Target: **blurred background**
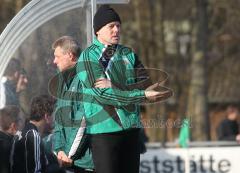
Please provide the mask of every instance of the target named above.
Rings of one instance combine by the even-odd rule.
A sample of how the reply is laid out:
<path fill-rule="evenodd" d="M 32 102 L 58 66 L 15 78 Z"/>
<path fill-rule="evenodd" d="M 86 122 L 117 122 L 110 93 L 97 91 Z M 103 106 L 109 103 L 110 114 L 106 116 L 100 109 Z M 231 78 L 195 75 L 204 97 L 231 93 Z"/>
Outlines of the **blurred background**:
<path fill-rule="evenodd" d="M 217 140 L 217 135 L 216 130 L 220 122 L 225 118 L 226 114 L 225 110 L 228 105 L 240 106 L 240 82 L 239 78 L 240 70 L 239 46 L 240 40 L 240 0 L 135 0 L 131 0 L 129 4 L 112 5 L 121 16 L 122 26 L 121 43 L 133 48 L 147 68 L 156 68 L 168 73 L 168 79 L 164 85 L 174 90 L 174 96 L 167 100 L 159 104 L 149 105 L 142 107 L 142 118 L 145 125 L 145 130 L 150 142 L 175 142 L 178 138 L 180 129 L 180 125 L 184 118 L 189 118 L 190 121 L 191 141 L 213 141 Z M 50 45 L 59 37 L 65 35 L 71 35 L 78 39 L 82 46 L 82 49 L 86 48 L 87 44 L 85 27 L 80 27 L 86 25 L 84 9 L 78 8 L 59 15 L 42 25 L 25 40 L 14 54 L 14 57 L 22 61 L 23 66 L 27 73 L 28 81 L 27 89 L 20 94 L 21 105 L 26 112 L 26 117 L 29 110 L 29 102 L 34 95 L 46 93 L 48 92 L 47 84 L 49 80 L 56 72 L 54 68 L 49 64 L 53 59 L 53 53 Z M 11 20 L 30 0 L 0 0 L 0 31 L 1 33 Z M 157 71 L 152 71 L 151 76 L 155 81 L 159 77 Z"/>

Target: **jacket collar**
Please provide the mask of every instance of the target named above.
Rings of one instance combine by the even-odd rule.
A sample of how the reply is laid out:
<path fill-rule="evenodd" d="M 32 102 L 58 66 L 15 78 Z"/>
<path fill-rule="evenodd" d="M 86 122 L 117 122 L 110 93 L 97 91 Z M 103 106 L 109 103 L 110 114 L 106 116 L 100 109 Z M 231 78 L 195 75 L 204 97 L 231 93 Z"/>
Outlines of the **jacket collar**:
<path fill-rule="evenodd" d="M 34 124 L 29 121 L 29 122 L 26 123 L 25 128 L 25 129 L 29 130 L 33 129 L 37 131 L 38 131 L 38 129 Z"/>
<path fill-rule="evenodd" d="M 97 46 L 102 50 L 102 49 L 107 47 L 108 46 L 103 44 L 96 38 L 98 37 L 94 37 L 93 44 Z"/>
<path fill-rule="evenodd" d="M 104 49 L 102 48 L 106 48 L 109 46 L 107 45 L 106 45 L 100 42 L 97 38 L 98 37 L 94 37 L 93 44 L 97 46 L 102 50 Z M 113 48 L 115 46 L 118 46 L 118 44 L 114 45 L 113 44 Z M 110 45 L 110 47 L 111 47 L 111 46 Z"/>

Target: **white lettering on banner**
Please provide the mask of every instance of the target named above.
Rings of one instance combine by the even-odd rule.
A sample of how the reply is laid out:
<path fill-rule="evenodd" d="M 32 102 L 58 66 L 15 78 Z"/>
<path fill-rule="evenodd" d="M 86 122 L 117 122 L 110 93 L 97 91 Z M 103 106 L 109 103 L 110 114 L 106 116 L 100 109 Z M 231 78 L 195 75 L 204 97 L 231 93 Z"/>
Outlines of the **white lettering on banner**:
<path fill-rule="evenodd" d="M 185 173 L 185 160 L 188 155 L 190 162 L 190 172 L 193 173 L 239 173 L 240 167 L 240 147 L 210 147 L 208 148 L 198 148 L 182 149 L 178 148 L 158 149 L 148 149 L 147 153 L 141 155 L 140 169 L 140 173 Z"/>

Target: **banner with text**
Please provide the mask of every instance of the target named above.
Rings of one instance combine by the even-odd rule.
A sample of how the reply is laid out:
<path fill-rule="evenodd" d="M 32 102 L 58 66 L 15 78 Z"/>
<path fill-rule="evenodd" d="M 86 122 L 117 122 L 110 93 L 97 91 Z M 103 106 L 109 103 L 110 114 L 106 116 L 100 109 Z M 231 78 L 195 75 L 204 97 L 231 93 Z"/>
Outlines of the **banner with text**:
<path fill-rule="evenodd" d="M 240 167 L 240 147 L 210 147 L 208 148 L 192 148 L 188 149 L 178 148 L 156 149 L 149 149 L 145 154 L 141 155 L 140 173 L 185 173 L 185 165 L 189 165 L 189 169 L 191 173 L 239 173 Z M 188 164 L 184 163 L 188 160 Z"/>

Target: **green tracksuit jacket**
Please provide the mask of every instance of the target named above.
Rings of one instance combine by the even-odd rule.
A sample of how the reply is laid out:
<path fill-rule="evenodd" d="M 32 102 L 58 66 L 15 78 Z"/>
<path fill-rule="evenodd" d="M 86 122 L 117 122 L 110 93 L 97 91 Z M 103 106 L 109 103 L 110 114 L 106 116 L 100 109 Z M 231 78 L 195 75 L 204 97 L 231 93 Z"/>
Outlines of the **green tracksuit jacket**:
<path fill-rule="evenodd" d="M 52 79 L 49 85 L 50 92 L 58 98 L 57 100 L 55 112 L 54 141 L 53 139 L 54 144 L 54 148 L 55 152 L 62 150 L 70 157 L 76 154 L 79 144 L 85 131 L 85 127 L 83 117 L 84 112 L 82 102 L 82 95 L 76 92 L 81 91 L 81 85 L 80 81 L 76 77 L 76 69 L 75 67 L 71 69 L 57 75 Z M 85 155 L 80 159 L 74 161 L 74 165 L 84 168 L 93 168 L 93 163 L 91 154 L 88 150 Z"/>
<path fill-rule="evenodd" d="M 91 134 L 108 133 L 126 130 L 136 127 L 141 127 L 139 113 L 139 103 L 145 100 L 144 90 L 132 89 L 130 86 L 136 82 L 136 76 L 134 68 L 139 61 L 134 53 L 131 49 L 121 45 L 117 45 L 113 55 L 112 55 L 107 67 L 104 67 L 103 63 L 102 54 L 105 54 L 106 46 L 101 43 L 95 38 L 93 44 L 85 50 L 82 53 L 77 64 L 77 77 L 82 81 L 83 98 L 83 102 L 87 125 L 87 133 Z M 96 80 L 103 77 L 111 80 L 111 82 L 117 87 L 114 87 L 101 89 L 93 87 Z"/>

